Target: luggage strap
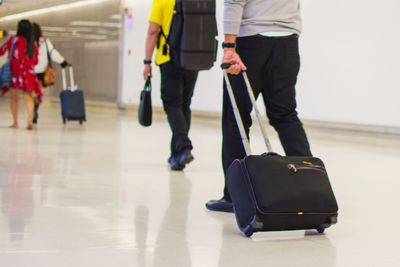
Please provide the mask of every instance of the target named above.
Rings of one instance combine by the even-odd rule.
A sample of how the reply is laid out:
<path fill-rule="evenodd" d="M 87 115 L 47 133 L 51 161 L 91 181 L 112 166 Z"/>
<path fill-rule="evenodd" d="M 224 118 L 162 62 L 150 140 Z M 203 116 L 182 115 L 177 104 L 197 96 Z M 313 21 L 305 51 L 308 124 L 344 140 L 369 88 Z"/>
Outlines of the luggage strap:
<path fill-rule="evenodd" d="M 234 114 L 239 130 L 242 140 L 243 145 L 247 156 L 252 154 L 248 139 L 246 134 L 240 114 L 239 110 L 238 110 L 234 94 L 230 83 L 228 74 L 226 70 L 232 65 L 228 63 L 223 63 L 225 64 L 221 64 L 221 68 L 225 71 L 223 71 L 227 89 L 231 102 Z M 253 106 L 262 135 L 268 152 L 272 152 L 272 147 L 266 133 L 265 127 L 261 117 L 260 113 L 256 104 L 256 100 L 246 72 L 242 70 L 242 75 L 245 82 L 248 93 Z"/>

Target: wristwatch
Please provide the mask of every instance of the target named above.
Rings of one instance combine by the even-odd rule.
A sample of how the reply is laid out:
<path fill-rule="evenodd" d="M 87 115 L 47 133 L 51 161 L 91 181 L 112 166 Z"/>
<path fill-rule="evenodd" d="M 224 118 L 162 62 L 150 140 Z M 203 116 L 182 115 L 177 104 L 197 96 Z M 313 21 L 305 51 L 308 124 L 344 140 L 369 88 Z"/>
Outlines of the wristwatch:
<path fill-rule="evenodd" d="M 222 48 L 236 48 L 236 44 L 234 43 L 227 43 L 223 42 L 222 44 Z"/>
<path fill-rule="evenodd" d="M 144 60 L 144 64 L 151 64 L 153 62 L 150 60 Z"/>

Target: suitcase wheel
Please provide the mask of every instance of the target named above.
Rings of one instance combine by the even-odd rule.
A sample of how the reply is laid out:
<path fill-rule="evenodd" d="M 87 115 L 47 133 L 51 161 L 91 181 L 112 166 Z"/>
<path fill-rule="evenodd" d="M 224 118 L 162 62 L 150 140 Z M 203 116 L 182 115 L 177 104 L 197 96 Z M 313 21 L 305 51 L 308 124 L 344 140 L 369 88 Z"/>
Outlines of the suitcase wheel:
<path fill-rule="evenodd" d="M 324 234 L 325 228 L 326 227 L 320 227 L 317 229 L 318 233 L 322 234 L 323 232 Z"/>
<path fill-rule="evenodd" d="M 251 237 L 254 232 L 251 228 L 245 232 L 246 237 Z"/>
<path fill-rule="evenodd" d="M 79 121 L 80 125 L 82 125 L 83 121 L 81 118 Z"/>
<path fill-rule="evenodd" d="M 66 118 L 65 117 L 61 118 L 63 119 L 63 124 L 66 124 Z"/>

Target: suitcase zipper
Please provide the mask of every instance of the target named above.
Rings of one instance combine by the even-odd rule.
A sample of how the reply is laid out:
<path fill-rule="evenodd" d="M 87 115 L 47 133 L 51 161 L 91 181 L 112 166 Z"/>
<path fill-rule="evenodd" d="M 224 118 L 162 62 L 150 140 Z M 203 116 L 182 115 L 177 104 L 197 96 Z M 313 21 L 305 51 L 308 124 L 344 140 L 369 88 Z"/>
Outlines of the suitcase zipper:
<path fill-rule="evenodd" d="M 312 165 L 312 164 L 307 162 L 307 163 L 300 164 L 296 164 L 290 163 L 292 164 L 287 164 L 288 169 L 293 172 L 296 173 L 300 170 L 315 170 L 320 171 L 325 173 L 326 171 L 324 167 L 320 165 Z"/>

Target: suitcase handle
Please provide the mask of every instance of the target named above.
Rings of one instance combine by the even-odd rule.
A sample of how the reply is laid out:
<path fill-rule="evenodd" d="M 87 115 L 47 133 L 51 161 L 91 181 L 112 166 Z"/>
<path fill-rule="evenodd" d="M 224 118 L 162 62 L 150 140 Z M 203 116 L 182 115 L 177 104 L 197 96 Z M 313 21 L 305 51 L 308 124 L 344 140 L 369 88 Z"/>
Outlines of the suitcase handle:
<path fill-rule="evenodd" d="M 68 66 L 69 72 L 69 80 L 70 86 L 68 89 L 68 84 L 66 76 L 66 68 L 62 68 L 61 70 L 62 74 L 63 90 L 66 90 L 71 89 L 69 90 L 74 91 L 79 87 L 76 85 L 74 80 L 73 69 L 71 65 Z"/>
<path fill-rule="evenodd" d="M 66 73 L 65 68 L 61 68 L 62 78 L 63 90 L 67 90 L 68 89 L 67 86 L 68 86 L 67 84 L 66 77 Z"/>
<path fill-rule="evenodd" d="M 223 70 L 224 77 L 227 87 L 226 85 L 231 102 L 234 114 L 239 130 L 242 140 L 243 145 L 247 156 L 252 154 L 248 139 L 245 132 L 243 124 L 236 102 L 235 98 L 229 79 L 226 69 L 232 65 L 228 63 L 224 63 L 220 65 Z M 261 117 L 260 113 L 256 104 L 256 100 L 251 86 L 246 72 L 242 70 L 242 75 L 245 82 L 248 93 L 253 106 L 262 135 L 268 152 L 272 152 L 272 147 L 266 133 L 265 127 Z"/>

